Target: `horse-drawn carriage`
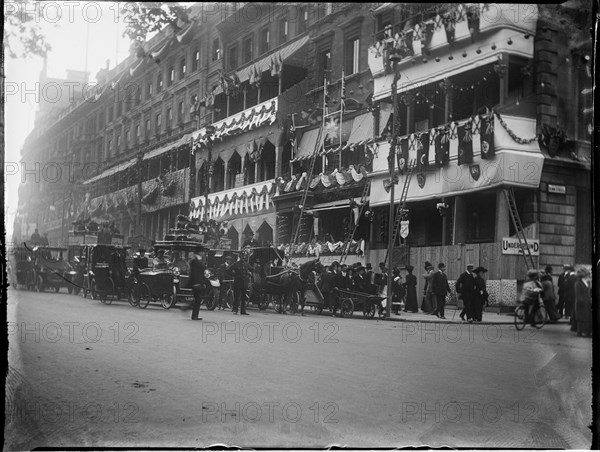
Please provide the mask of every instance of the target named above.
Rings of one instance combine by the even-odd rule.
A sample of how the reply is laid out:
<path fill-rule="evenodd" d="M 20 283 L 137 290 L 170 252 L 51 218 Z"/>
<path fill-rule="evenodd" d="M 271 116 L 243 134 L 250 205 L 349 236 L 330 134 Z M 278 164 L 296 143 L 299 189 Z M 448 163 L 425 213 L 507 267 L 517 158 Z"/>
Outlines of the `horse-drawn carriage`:
<path fill-rule="evenodd" d="M 195 252 L 203 256 L 203 262 L 207 261 L 209 251 L 198 242 L 181 240 L 157 241 L 154 246 L 155 253 L 164 249 L 164 255 L 167 262 L 164 268 L 158 269 L 142 269 L 134 275 L 134 282 L 131 300 L 132 304 L 143 309 L 147 307 L 150 302 L 159 302 L 164 309 L 169 309 L 179 302 L 187 302 L 191 304 L 194 299 L 193 291 L 188 286 L 190 270 L 190 262 Z M 219 299 L 219 285 L 214 276 L 214 271 L 208 268 L 204 273 L 206 290 L 202 294 L 202 303 L 206 305 L 209 310 L 215 310 Z"/>
<path fill-rule="evenodd" d="M 64 247 L 50 246 L 44 245 L 33 248 L 33 277 L 37 291 L 42 292 L 51 287 L 55 292 L 59 292 L 61 287 L 66 287 L 69 293 L 72 293 L 73 289 L 72 281 L 75 277 L 75 272 L 64 258 L 64 254 L 68 249 Z"/>
<path fill-rule="evenodd" d="M 33 262 L 33 251 L 25 246 L 16 246 L 11 251 L 9 258 L 11 255 L 13 259 L 9 259 L 9 264 L 12 275 L 11 284 L 17 289 L 24 287 L 28 290 L 34 289 L 36 285 Z"/>
<path fill-rule="evenodd" d="M 93 299 L 97 299 L 106 304 L 111 304 L 113 300 L 117 300 L 124 296 L 129 297 L 131 286 L 131 282 L 130 273 L 126 264 L 126 255 L 128 247 L 116 245 L 96 245 L 84 245 L 81 249 L 81 254 L 77 260 L 80 264 L 80 270 L 83 274 L 78 279 L 82 280 L 83 294 L 84 299 L 89 293 Z"/>
<path fill-rule="evenodd" d="M 341 315 L 344 317 L 352 317 L 355 309 L 358 310 L 362 309 L 365 318 L 373 318 L 377 310 L 380 318 L 384 316 L 382 301 L 387 298 L 377 295 L 341 289 L 337 288 L 336 293 Z"/>

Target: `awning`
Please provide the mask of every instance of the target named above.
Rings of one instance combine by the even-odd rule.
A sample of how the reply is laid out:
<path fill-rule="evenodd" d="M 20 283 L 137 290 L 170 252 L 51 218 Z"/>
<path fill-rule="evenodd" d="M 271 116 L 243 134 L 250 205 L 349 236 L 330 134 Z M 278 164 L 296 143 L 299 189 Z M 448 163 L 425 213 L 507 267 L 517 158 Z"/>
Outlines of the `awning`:
<path fill-rule="evenodd" d="M 349 199 L 343 199 L 325 203 L 316 204 L 311 208 L 306 210 L 307 214 L 308 213 L 315 211 L 336 210 L 334 209 L 350 208 L 350 204 Z M 355 203 L 359 204 L 362 199 L 358 197 L 353 199 Z"/>
<path fill-rule="evenodd" d="M 89 179 L 82 183 L 85 185 L 90 184 L 107 177 L 115 174 L 129 168 L 135 164 L 138 158 L 134 158 L 123 163 L 110 168 L 104 171 L 100 174 Z"/>
<path fill-rule="evenodd" d="M 320 128 L 317 128 L 305 131 L 300 140 L 298 147 L 298 151 L 295 157 L 296 160 L 305 157 L 309 157 L 313 155 L 316 146 Z"/>
<path fill-rule="evenodd" d="M 186 142 L 190 143 L 192 139 L 192 134 L 187 134 L 176 141 L 159 148 L 153 150 L 144 155 L 143 160 L 148 160 L 159 156 L 169 151 L 186 143 Z"/>
<path fill-rule="evenodd" d="M 251 74 L 255 67 L 261 72 L 268 71 L 270 68 L 271 60 L 276 58 L 279 60 L 284 61 L 300 49 L 308 42 L 309 38 L 307 35 L 301 38 L 270 54 L 264 57 L 257 62 L 253 63 L 237 72 L 238 77 L 241 83 L 249 79 Z"/>
<path fill-rule="evenodd" d="M 377 14 L 387 10 L 391 8 L 395 5 L 397 4 L 393 3 L 383 3 L 372 11 L 374 13 L 372 14 Z"/>
<path fill-rule="evenodd" d="M 370 113 L 365 113 L 367 114 L 360 115 L 354 118 L 351 132 L 347 142 L 350 144 L 360 144 L 370 139 L 373 140 L 373 115 Z"/>

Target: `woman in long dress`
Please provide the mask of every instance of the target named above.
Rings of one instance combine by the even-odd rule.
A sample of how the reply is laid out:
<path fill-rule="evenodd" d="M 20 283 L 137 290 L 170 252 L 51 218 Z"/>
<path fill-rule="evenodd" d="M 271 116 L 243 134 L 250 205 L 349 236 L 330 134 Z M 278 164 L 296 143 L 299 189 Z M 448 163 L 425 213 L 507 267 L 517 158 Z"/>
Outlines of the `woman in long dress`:
<path fill-rule="evenodd" d="M 590 272 L 587 268 L 582 266 L 578 268 L 576 273 L 577 277 L 577 281 L 575 283 L 575 301 L 574 314 L 577 332 L 577 336 L 591 336 L 592 332 L 592 303 L 589 280 Z"/>
<path fill-rule="evenodd" d="M 423 276 L 425 280 L 424 296 L 423 301 L 421 306 L 421 310 L 425 313 L 430 314 L 434 312 L 436 307 L 434 304 L 435 301 L 432 295 L 431 285 L 431 281 L 434 272 L 434 268 L 432 264 L 426 261 L 424 265 L 426 273 Z"/>
<path fill-rule="evenodd" d="M 417 278 L 412 273 L 415 268 L 411 265 L 407 265 L 406 269 L 408 273 L 405 278 L 406 296 L 406 300 L 405 311 L 408 312 L 417 313 L 419 308 L 417 298 L 416 288 L 417 282 Z"/>

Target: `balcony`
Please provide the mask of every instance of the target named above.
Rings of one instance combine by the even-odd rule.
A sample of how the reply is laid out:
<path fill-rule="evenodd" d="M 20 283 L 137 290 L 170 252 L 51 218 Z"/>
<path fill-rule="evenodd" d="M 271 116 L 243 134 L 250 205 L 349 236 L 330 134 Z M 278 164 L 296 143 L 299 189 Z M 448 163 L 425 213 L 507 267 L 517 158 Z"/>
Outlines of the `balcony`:
<path fill-rule="evenodd" d="M 513 116 L 499 116 L 494 113 L 493 126 L 493 143 L 496 155 L 488 155 L 487 159 L 482 156 L 482 139 L 476 123 L 472 134 L 473 154 L 472 163 L 458 165 L 458 149 L 459 145 L 457 135 L 450 135 L 449 146 L 449 161 L 444 167 L 438 167 L 435 163 L 435 145 L 430 145 L 424 152 L 427 165 L 416 171 L 409 185 L 407 198 L 408 202 L 426 200 L 458 195 L 503 186 L 509 186 L 527 188 L 539 188 L 544 159 L 536 137 L 536 124 L 535 119 Z M 370 206 L 388 205 L 390 201 L 390 195 L 385 189 L 385 182 L 389 177 L 387 157 L 389 153 L 389 143 L 383 142 L 378 145 L 374 163 L 374 178 L 371 189 Z M 408 162 L 417 161 L 419 154 L 416 133 L 401 138 L 409 141 Z M 467 119 L 449 124 L 451 129 L 464 125 Z M 395 190 L 395 202 L 400 202 L 400 189 Z M 401 174 L 398 187 L 402 187 L 406 176 Z"/>
<path fill-rule="evenodd" d="M 527 58 L 532 58 L 538 11 L 536 5 L 489 4 L 486 10 L 484 4 L 479 4 L 478 32 L 472 20 L 468 20 L 463 5 L 457 5 L 456 20 L 453 24 L 453 34 L 447 30 L 443 17 L 438 14 L 419 24 L 400 24 L 391 28 L 389 32 L 380 34 L 376 43 L 370 47 L 368 57 L 369 66 L 374 77 L 374 100 L 380 99 L 390 95 L 391 84 L 393 79 L 393 66 L 389 56 L 395 54 L 396 70 L 401 72 L 399 89 L 410 89 L 411 85 L 430 83 L 455 75 L 466 70 L 495 62 L 503 54 L 517 55 Z"/>

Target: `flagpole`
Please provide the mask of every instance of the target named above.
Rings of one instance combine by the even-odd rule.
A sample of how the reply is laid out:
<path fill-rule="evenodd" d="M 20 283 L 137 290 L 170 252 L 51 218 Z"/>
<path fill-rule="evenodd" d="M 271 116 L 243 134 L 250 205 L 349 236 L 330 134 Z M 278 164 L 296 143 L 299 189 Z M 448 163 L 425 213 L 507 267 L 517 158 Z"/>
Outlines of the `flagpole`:
<path fill-rule="evenodd" d="M 387 264 L 388 268 L 387 291 L 388 298 L 386 307 L 385 318 L 389 319 L 391 316 L 391 308 L 393 297 L 393 293 L 392 286 L 393 282 L 392 261 L 392 256 L 394 244 L 392 240 L 394 227 L 394 222 L 395 180 L 395 173 L 396 149 L 397 135 L 399 131 L 397 127 L 399 123 L 399 115 L 397 99 L 397 84 L 400 74 L 395 70 L 394 78 L 391 85 L 391 90 L 394 116 L 392 126 L 392 136 L 388 158 L 388 164 L 390 175 L 390 196 L 388 226 L 388 251 L 387 249 L 388 260 Z"/>

